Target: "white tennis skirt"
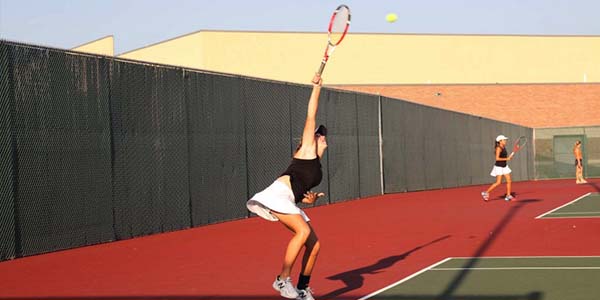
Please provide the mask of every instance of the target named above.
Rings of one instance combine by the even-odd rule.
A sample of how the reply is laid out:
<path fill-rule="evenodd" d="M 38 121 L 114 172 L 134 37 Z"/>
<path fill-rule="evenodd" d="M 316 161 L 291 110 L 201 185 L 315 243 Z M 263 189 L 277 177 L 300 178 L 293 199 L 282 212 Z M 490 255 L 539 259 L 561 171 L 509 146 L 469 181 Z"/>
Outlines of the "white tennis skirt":
<path fill-rule="evenodd" d="M 294 195 L 291 189 L 284 183 L 276 180 L 268 187 L 262 191 L 254 195 L 246 204 L 248 210 L 269 221 L 278 221 L 277 217 L 270 212 L 272 211 L 285 214 L 300 214 L 306 222 L 309 222 L 310 220 L 303 210 L 296 206 L 294 199 Z"/>
<path fill-rule="evenodd" d="M 512 172 L 508 165 L 505 167 L 503 167 L 495 166 L 495 164 L 490 174 L 491 176 L 496 177 L 502 175 L 510 174 Z"/>

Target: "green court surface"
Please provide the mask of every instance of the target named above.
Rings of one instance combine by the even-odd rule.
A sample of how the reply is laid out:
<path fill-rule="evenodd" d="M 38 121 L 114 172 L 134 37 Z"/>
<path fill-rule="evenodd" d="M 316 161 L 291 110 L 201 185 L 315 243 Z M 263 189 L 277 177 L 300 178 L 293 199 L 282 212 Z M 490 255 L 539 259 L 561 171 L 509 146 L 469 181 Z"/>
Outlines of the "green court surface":
<path fill-rule="evenodd" d="M 477 299 L 484 300 L 514 300 L 518 299 L 529 300 L 583 300 L 600 299 L 600 257 L 496 257 L 492 258 L 450 258 L 442 261 L 396 283 L 361 299 L 432 300 L 436 299 L 473 300 Z"/>
<path fill-rule="evenodd" d="M 536 218 L 542 218 L 595 218 L 600 217 L 600 193 L 588 193 L 564 205 L 542 215 Z"/>

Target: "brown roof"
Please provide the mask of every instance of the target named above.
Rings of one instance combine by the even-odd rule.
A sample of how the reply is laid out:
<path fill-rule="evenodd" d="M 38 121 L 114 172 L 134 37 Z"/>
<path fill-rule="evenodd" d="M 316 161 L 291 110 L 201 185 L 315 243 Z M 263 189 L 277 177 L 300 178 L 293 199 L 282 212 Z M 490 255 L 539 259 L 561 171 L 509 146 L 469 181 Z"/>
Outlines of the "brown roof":
<path fill-rule="evenodd" d="M 600 125 L 600 83 L 586 83 L 576 84 L 566 83 L 564 84 L 483 84 L 471 85 L 467 84 L 435 85 L 355 85 L 334 86 L 335 88 L 356 91 L 401 99 L 434 107 L 480 116 L 535 128 L 555 127 L 590 126 Z"/>

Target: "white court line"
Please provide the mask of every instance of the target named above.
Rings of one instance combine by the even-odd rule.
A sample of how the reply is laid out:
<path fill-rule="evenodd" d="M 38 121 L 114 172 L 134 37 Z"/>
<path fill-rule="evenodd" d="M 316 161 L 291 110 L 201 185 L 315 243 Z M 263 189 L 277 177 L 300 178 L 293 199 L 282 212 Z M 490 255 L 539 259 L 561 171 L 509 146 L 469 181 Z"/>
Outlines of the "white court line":
<path fill-rule="evenodd" d="M 452 257 L 448 257 L 448 258 L 442 260 L 411 275 L 399 281 L 372 293 L 359 299 L 360 300 L 364 300 L 374 296 L 385 291 L 394 287 L 408 280 L 421 274 L 438 265 L 442 264 L 451 259 L 452 259 Z"/>
<path fill-rule="evenodd" d="M 600 214 L 600 211 L 594 211 L 592 212 L 569 212 L 557 213 L 553 213 L 553 215 L 577 215 L 594 214 Z"/>
<path fill-rule="evenodd" d="M 539 219 L 546 215 L 551 213 L 564 207 L 567 206 L 588 196 L 591 195 L 591 192 L 588 193 L 583 195 L 572 201 L 554 209 L 539 216 L 534 219 Z"/>
<path fill-rule="evenodd" d="M 468 269 L 473 270 L 494 269 L 492 270 L 505 269 L 513 269 L 518 270 L 518 267 L 512 268 L 439 268 L 435 269 L 435 267 L 444 263 L 452 259 L 500 259 L 507 258 L 505 259 L 526 258 L 594 258 L 600 258 L 600 256 L 488 256 L 484 257 L 449 257 L 440 261 L 409 276 L 399 281 L 372 293 L 359 299 L 359 300 L 363 300 L 367 299 L 394 287 L 411 279 L 429 270 L 433 271 L 448 270 L 463 270 Z M 588 269 L 588 268 L 595 269 L 600 269 L 600 267 L 536 267 L 539 269 L 543 269 L 548 268 L 552 269 L 565 268 Z"/>
<path fill-rule="evenodd" d="M 545 217 L 544 219 L 579 219 L 600 218 L 600 216 L 599 215 L 585 216 L 554 216 L 554 213 L 553 215 Z"/>
<path fill-rule="evenodd" d="M 479 260 L 484 259 L 489 259 L 487 258 L 494 259 L 501 259 L 506 258 L 510 259 L 515 258 L 563 258 L 600 258 L 600 256 L 486 256 L 484 257 L 451 257 L 454 259 L 473 259 L 475 258 Z"/>
<path fill-rule="evenodd" d="M 438 268 L 430 269 L 430 271 L 445 271 L 468 270 L 600 270 L 600 267 L 476 267 L 472 268 Z"/>

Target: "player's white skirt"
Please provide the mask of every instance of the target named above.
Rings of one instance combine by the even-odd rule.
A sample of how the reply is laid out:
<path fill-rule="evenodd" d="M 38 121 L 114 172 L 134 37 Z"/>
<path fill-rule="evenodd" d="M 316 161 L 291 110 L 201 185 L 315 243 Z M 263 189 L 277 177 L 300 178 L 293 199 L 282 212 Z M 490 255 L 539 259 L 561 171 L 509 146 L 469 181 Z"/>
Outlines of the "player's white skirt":
<path fill-rule="evenodd" d="M 491 176 L 496 177 L 500 175 L 504 175 L 509 174 L 512 172 L 511 170 L 507 165 L 506 167 L 494 166 L 490 174 Z"/>
<path fill-rule="evenodd" d="M 309 222 L 310 220 L 303 210 L 296 206 L 294 199 L 294 195 L 291 189 L 284 183 L 276 180 L 268 187 L 262 191 L 254 195 L 246 204 L 248 210 L 269 221 L 278 221 L 278 219 L 275 215 L 271 214 L 271 211 L 286 214 L 300 214 L 306 222 Z"/>

